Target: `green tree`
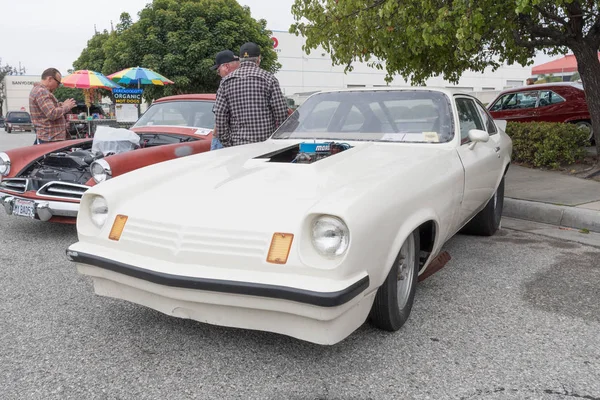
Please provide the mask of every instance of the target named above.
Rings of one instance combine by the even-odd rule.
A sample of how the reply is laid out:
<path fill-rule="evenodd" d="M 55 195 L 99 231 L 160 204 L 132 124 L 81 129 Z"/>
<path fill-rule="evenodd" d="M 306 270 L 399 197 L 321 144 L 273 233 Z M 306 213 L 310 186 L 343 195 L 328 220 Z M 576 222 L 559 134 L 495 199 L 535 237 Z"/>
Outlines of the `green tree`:
<path fill-rule="evenodd" d="M 101 33 L 97 33 L 88 41 L 86 46 L 80 55 L 78 59 L 73 62 L 73 66 L 75 70 L 90 70 L 100 72 L 103 70 L 105 59 L 106 61 L 106 54 L 103 46 L 110 36 L 109 31 L 105 30 Z"/>
<path fill-rule="evenodd" d="M 554 82 L 563 82 L 562 77 L 555 76 L 551 73 L 547 75 L 543 74 L 539 75 L 539 76 L 535 82 L 535 84 L 547 83 Z"/>
<path fill-rule="evenodd" d="M 6 99 L 6 95 L 5 78 L 8 75 L 17 74 L 17 69 L 7 64 L 1 66 L 2 60 L 0 57 L 0 116 L 3 116 L 4 114 L 3 106 Z"/>
<path fill-rule="evenodd" d="M 266 28 L 266 21 L 252 19 L 249 7 L 243 7 L 235 0 L 155 0 L 139 12 L 139 20 L 132 24 L 124 23 L 123 18 L 118 26 L 119 32 L 111 33 L 102 47 L 106 56 L 101 73 L 110 74 L 125 68 L 139 66 L 151 69 L 174 81 L 175 85 L 160 86 L 144 85 L 144 96 L 148 101 L 165 95 L 185 93 L 215 93 L 218 87 L 219 76 L 210 69 L 218 52 L 224 49 L 229 49 L 237 53 L 241 45 L 248 41 L 253 41 L 261 47 L 262 58 L 261 67 L 272 72 L 277 71 L 281 66 L 273 49 L 270 32 Z"/>
<path fill-rule="evenodd" d="M 54 91 L 54 95 L 60 103 L 61 102 L 69 98 L 73 98 L 78 102 L 84 102 L 84 97 L 82 89 L 71 88 L 63 86 L 61 86 Z"/>
<path fill-rule="evenodd" d="M 347 66 L 350 71 L 353 60 L 364 61 L 380 69 L 386 69 L 388 83 L 396 73 L 415 84 L 423 84 L 427 78 L 438 75 L 451 82 L 457 82 L 464 71 L 469 70 L 483 72 L 486 67 L 496 69 L 504 63 L 530 65 L 536 52 L 541 50 L 550 55 L 564 54 L 571 50 L 576 58 L 580 75 L 583 83 L 595 133 L 596 143 L 600 143 L 600 63 L 598 59 L 600 44 L 600 13 L 598 1 L 570 0 L 452 0 L 296 0 L 291 10 L 297 22 L 290 27 L 290 33 L 301 34 L 306 37 L 305 52 L 320 46 L 330 53 L 334 64 Z"/>

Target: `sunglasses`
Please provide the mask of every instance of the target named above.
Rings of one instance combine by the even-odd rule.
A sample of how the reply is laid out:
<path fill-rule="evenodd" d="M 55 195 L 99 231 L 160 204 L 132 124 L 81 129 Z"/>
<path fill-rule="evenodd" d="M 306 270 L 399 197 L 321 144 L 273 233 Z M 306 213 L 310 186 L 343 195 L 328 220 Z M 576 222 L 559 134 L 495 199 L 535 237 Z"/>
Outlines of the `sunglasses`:
<path fill-rule="evenodd" d="M 58 84 L 60 87 L 62 84 L 63 83 L 54 77 L 52 77 Z"/>

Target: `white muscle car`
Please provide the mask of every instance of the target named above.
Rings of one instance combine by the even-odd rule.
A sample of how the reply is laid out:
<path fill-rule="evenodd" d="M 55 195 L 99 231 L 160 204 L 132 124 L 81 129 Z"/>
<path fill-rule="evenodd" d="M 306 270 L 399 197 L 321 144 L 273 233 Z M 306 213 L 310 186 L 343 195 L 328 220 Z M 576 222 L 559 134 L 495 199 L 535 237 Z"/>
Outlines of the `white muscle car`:
<path fill-rule="evenodd" d="M 368 319 L 382 330 L 397 331 L 409 317 L 419 276 L 425 273 L 448 239 L 460 231 L 493 236 L 501 223 L 505 176 L 510 162 L 513 144 L 504 131 L 506 122 L 493 120 L 483 105 L 474 97 L 433 88 L 376 89 L 331 91 L 314 94 L 282 124 L 268 141 L 227 148 L 156 164 L 107 181 L 88 190 L 82 198 L 77 223 L 79 241 L 68 248 L 67 255 L 81 274 L 92 276 L 96 294 L 127 300 L 174 316 L 219 325 L 276 332 L 319 344 L 339 343 Z"/>

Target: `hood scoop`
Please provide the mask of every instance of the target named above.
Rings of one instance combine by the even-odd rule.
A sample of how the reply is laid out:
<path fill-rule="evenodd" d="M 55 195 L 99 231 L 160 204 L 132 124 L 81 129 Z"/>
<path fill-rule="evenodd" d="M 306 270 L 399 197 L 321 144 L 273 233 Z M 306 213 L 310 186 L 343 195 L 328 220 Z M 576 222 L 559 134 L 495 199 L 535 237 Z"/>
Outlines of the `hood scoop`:
<path fill-rule="evenodd" d="M 346 150 L 353 147 L 346 143 L 330 142 L 303 142 L 294 145 L 255 157 L 254 160 L 266 162 L 291 163 L 306 164 L 310 164 Z"/>

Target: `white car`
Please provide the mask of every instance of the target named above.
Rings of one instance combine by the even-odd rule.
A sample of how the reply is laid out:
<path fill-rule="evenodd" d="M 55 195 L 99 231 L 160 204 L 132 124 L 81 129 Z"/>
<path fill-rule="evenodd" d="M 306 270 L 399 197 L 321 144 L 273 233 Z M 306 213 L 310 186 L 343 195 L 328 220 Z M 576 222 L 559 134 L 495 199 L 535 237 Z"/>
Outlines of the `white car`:
<path fill-rule="evenodd" d="M 446 241 L 459 231 L 492 236 L 499 228 L 503 206 L 504 178 L 511 159 L 512 143 L 504 131 L 506 122 L 493 120 L 483 105 L 474 97 L 431 87 L 329 91 L 313 94 L 267 141 L 228 148 L 156 164 L 107 181 L 88 190 L 82 198 L 77 223 L 79 241 L 68 248 L 67 255 L 81 274 L 92 276 L 96 294 L 127 300 L 174 316 L 219 325 L 276 332 L 319 344 L 334 344 L 344 339 L 368 319 L 381 330 L 396 331 L 409 319 L 418 277 L 425 274 Z"/>

